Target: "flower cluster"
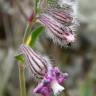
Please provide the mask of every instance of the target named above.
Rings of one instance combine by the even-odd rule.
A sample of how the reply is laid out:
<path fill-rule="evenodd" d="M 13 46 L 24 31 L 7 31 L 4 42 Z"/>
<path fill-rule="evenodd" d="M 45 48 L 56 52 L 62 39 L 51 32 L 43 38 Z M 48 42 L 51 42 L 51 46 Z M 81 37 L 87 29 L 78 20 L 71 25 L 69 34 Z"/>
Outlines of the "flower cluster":
<path fill-rule="evenodd" d="M 53 40 L 53 42 L 62 46 L 66 45 L 64 44 L 69 44 L 75 41 L 75 34 L 74 32 L 77 25 L 76 13 L 77 11 L 76 4 L 70 0 L 52 0 L 53 1 L 51 5 L 51 8 L 50 6 L 46 7 L 47 10 L 43 12 L 36 18 L 37 20 L 38 21 L 46 27 L 46 32 L 49 37 Z M 38 77 L 39 79 L 38 85 L 36 87 L 33 91 L 35 93 L 39 93 L 43 95 L 44 96 L 50 96 L 54 91 L 54 95 L 58 95 L 63 89 L 64 91 L 64 87 L 60 85 L 67 79 L 68 75 L 68 73 L 62 73 L 58 67 L 56 67 L 52 66 L 51 61 L 47 59 L 41 55 L 40 55 L 34 51 L 31 47 L 25 44 L 21 44 L 21 46 L 19 48 L 20 52 L 25 56 L 25 63 L 27 68 L 31 71 L 34 76 L 32 77 Z M 29 21 L 32 21 L 34 16 L 37 15 L 33 12 L 31 16 L 29 17 Z M 44 1 L 46 0 L 41 0 L 42 2 L 40 3 L 42 8 L 40 9 L 43 9 Z M 67 5 L 67 8 L 63 8 L 63 5 Z M 57 1 L 57 3 L 53 6 L 52 4 Z"/>
<path fill-rule="evenodd" d="M 28 67 L 30 71 L 31 69 L 32 74 L 34 74 L 34 77 L 37 76 L 40 78 L 40 82 L 37 86 L 33 91 L 35 93 L 39 93 L 43 95 L 44 96 L 50 96 L 50 93 L 51 95 L 53 91 L 55 95 L 58 94 L 63 90 L 64 90 L 64 87 L 60 85 L 68 76 L 68 73 L 62 73 L 59 69 L 58 67 L 53 67 L 50 62 L 40 55 L 35 52 L 32 48 L 25 44 L 22 44 L 19 48 L 19 49 L 22 53 L 23 55 L 24 53 L 27 69 Z"/>
<path fill-rule="evenodd" d="M 41 15 L 40 13 L 40 16 L 38 18 L 41 23 L 46 26 L 46 32 L 49 37 L 53 40 L 53 42 L 62 46 L 66 44 L 68 44 L 75 41 L 75 34 L 74 32 L 76 29 L 77 24 L 76 13 L 77 10 L 75 2 L 73 2 L 70 0 L 56 0 L 58 1 L 57 4 L 59 5 L 59 9 L 58 7 L 48 7 L 46 12 L 45 10 Z M 67 9 L 65 8 L 64 10 L 63 6 L 64 4 L 68 5 L 69 9 L 67 7 Z"/>

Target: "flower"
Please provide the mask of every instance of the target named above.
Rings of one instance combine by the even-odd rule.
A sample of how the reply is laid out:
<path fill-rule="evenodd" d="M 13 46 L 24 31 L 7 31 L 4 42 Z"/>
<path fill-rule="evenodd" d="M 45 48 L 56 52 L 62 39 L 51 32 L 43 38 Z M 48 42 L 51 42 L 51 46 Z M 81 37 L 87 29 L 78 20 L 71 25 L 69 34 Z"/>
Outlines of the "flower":
<path fill-rule="evenodd" d="M 66 80 L 68 77 L 68 73 L 63 73 L 58 69 L 60 68 L 56 67 L 54 69 L 54 73 L 56 76 L 56 78 L 61 85 L 62 81 L 63 83 L 65 79 Z"/>
<path fill-rule="evenodd" d="M 48 14 L 43 13 L 43 15 L 42 13 L 39 17 L 39 21 L 40 19 L 41 23 L 45 25 L 46 27 L 47 32 L 46 32 L 51 39 L 53 39 L 54 43 L 57 43 L 61 45 L 62 46 L 65 44 L 72 42 L 76 41 L 75 40 L 75 34 L 73 32 L 72 26 L 65 26 L 57 21 L 51 16 Z"/>
<path fill-rule="evenodd" d="M 21 44 L 19 48 L 20 52 L 24 54 L 25 58 L 26 67 L 30 70 L 31 70 L 31 71 L 33 75 L 38 77 L 43 78 L 43 74 L 44 76 L 47 71 L 48 66 L 50 65 L 50 61 L 46 59 L 40 55 L 35 52 L 32 48 L 25 44 Z"/>
<path fill-rule="evenodd" d="M 21 44 L 19 48 L 20 52 L 22 52 L 23 55 L 24 53 L 27 69 L 28 67 L 30 71 L 31 69 L 32 74 L 34 74 L 34 76 L 37 76 L 42 79 L 37 80 L 39 81 L 37 86 L 36 87 L 33 91 L 34 93 L 38 93 L 43 95 L 44 96 L 50 96 L 53 91 L 55 95 L 59 94 L 63 89 L 64 91 L 64 87 L 59 84 L 62 84 L 63 81 L 66 80 L 67 76 L 68 78 L 68 74 L 66 73 L 62 73 L 59 69 L 58 67 L 53 67 L 50 62 L 40 55 L 35 52 L 32 48 L 25 44 Z"/>
<path fill-rule="evenodd" d="M 63 46 L 70 43 L 74 42 L 76 40 L 75 37 L 76 37 L 74 32 L 75 32 L 77 27 L 79 24 L 78 25 L 77 14 L 77 2 L 76 2 L 69 0 L 52 0 L 52 2 L 50 2 L 46 10 L 47 11 L 42 12 L 39 16 L 37 22 L 39 19 L 39 22 L 46 26 L 46 32 L 49 38 L 50 37 L 53 41 L 53 42 L 62 46 Z M 64 8 L 64 5 L 66 5 L 68 6 Z"/>
<path fill-rule="evenodd" d="M 33 91 L 34 93 L 38 93 L 43 95 L 44 96 L 50 96 L 52 91 L 51 87 L 50 89 L 50 83 L 49 85 L 50 80 L 48 78 L 44 78 L 41 82 L 42 83 L 39 83 L 35 89 Z"/>
<path fill-rule="evenodd" d="M 57 95 L 64 90 L 64 87 L 60 85 L 68 76 L 68 73 L 64 73 L 64 74 L 60 71 L 58 67 L 52 67 L 54 68 L 50 67 L 53 68 L 47 72 L 47 75 L 46 73 L 43 79 L 37 86 L 33 91 L 35 93 L 39 93 L 43 95 L 44 96 L 50 96 L 50 95 L 52 92 L 53 91 L 55 96 L 56 95 Z"/>

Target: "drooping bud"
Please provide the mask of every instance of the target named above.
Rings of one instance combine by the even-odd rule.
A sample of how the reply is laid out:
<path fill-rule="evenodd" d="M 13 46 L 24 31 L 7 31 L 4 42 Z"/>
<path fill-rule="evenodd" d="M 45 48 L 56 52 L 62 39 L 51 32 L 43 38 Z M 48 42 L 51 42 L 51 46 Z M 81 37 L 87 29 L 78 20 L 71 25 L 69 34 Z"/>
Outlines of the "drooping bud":
<path fill-rule="evenodd" d="M 49 61 L 48 61 L 40 55 L 38 54 L 30 47 L 28 45 L 22 44 L 19 48 L 22 53 L 24 54 L 27 67 L 29 68 L 30 71 L 31 69 L 32 74 L 33 74 L 39 77 L 43 77 L 47 71 L 48 65 L 50 65 Z"/>
<path fill-rule="evenodd" d="M 51 39 L 53 39 L 54 42 L 60 44 L 62 47 L 65 43 L 66 44 L 70 42 L 74 42 L 75 40 L 75 36 L 73 32 L 73 31 L 70 26 L 65 26 L 58 22 L 51 16 L 47 14 L 43 14 L 39 16 L 39 21 L 40 19 L 41 23 L 45 25 L 46 27 L 47 32 L 46 32 Z"/>

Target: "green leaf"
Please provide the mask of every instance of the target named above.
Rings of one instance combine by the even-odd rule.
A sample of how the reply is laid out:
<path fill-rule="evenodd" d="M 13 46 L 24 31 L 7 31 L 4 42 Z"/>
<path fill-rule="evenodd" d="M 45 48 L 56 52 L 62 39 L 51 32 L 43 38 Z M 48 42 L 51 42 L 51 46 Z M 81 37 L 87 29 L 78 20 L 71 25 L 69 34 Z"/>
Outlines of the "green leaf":
<path fill-rule="evenodd" d="M 24 58 L 23 54 L 19 54 L 15 56 L 16 59 L 22 62 L 24 62 Z"/>
<path fill-rule="evenodd" d="M 37 28 L 32 31 L 31 35 L 31 39 L 29 45 L 32 47 L 34 47 L 35 43 L 38 38 L 40 34 L 44 29 L 45 28 L 41 25 L 37 27 Z"/>

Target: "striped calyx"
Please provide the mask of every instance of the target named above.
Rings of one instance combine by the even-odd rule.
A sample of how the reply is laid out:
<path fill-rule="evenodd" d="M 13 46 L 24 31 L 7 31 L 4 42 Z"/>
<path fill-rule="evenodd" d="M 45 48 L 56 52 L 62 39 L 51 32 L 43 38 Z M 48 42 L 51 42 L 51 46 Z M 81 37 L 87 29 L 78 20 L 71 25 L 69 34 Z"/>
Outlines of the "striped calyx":
<path fill-rule="evenodd" d="M 49 37 L 53 40 L 53 42 L 62 46 L 68 44 L 66 45 L 71 44 L 71 42 L 75 42 L 76 38 L 75 40 L 76 37 L 74 32 L 75 32 L 77 27 L 79 24 L 78 25 L 77 12 L 77 2 L 74 1 L 76 0 L 72 1 L 74 0 L 49 0 L 47 1 L 51 3 L 48 3 L 50 6 L 49 5 L 46 11 L 41 13 L 39 16 L 38 20 L 44 25 L 46 26 L 46 32 Z M 51 5 L 52 3 L 52 7 Z"/>
<path fill-rule="evenodd" d="M 48 13 L 52 16 L 59 22 L 62 24 L 68 23 L 71 24 L 73 20 L 73 17 L 71 13 L 64 10 L 65 9 L 59 9 L 56 8 L 52 9 L 48 9 Z"/>
<path fill-rule="evenodd" d="M 30 47 L 28 45 L 22 44 L 19 48 L 20 51 L 24 54 L 25 58 L 26 67 L 30 70 L 31 70 L 32 74 L 38 77 L 43 78 L 43 77 L 47 71 L 47 68 L 49 64 L 49 62 L 44 58 L 40 55 L 38 54 Z"/>
<path fill-rule="evenodd" d="M 72 42 L 74 42 L 75 38 L 75 36 L 71 27 L 69 26 L 64 26 L 64 25 L 60 23 L 50 15 L 48 14 L 43 13 L 43 15 L 42 13 L 39 17 L 39 19 L 46 27 L 47 32 L 46 32 L 51 39 L 53 39 L 54 42 L 59 44 L 62 45 Z"/>

